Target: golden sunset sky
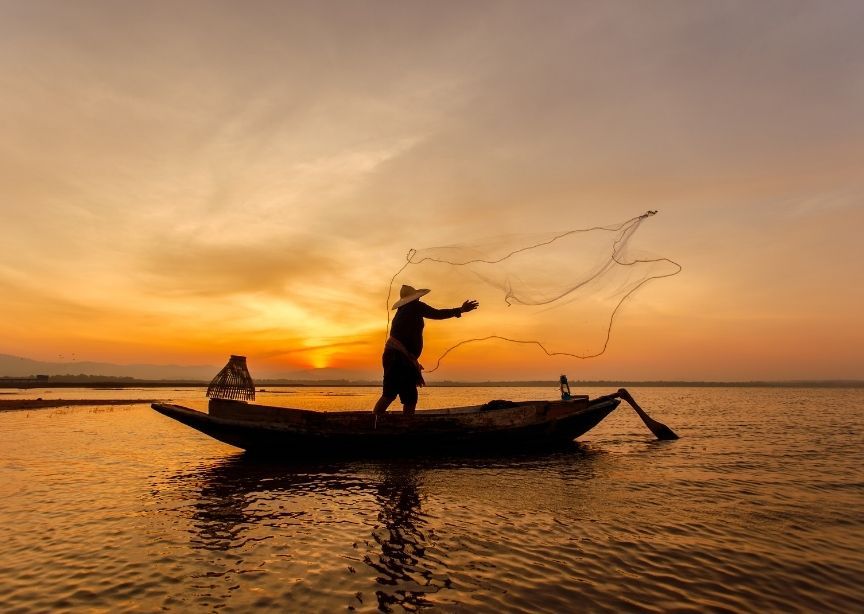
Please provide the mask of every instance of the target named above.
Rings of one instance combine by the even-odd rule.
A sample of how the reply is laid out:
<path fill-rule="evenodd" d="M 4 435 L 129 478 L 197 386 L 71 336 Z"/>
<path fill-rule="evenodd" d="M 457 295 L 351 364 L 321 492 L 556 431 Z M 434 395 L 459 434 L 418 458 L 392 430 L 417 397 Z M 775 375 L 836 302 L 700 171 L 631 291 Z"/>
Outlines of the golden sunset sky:
<path fill-rule="evenodd" d="M 836 1 L 482 2 L 164 2 L 0 0 L 0 241 L 0 353 L 36 359 L 221 366 L 230 353 L 246 354 L 253 374 L 270 376 L 312 369 L 379 378 L 387 286 L 409 250 L 524 232 L 543 232 L 612 224 L 657 208 L 633 239 L 633 248 L 682 263 L 682 274 L 650 283 L 627 301 L 617 317 L 607 353 L 593 360 L 548 358 L 535 348 L 494 342 L 456 353 L 431 379 L 554 379 L 563 371 L 575 379 L 771 379 L 864 378 L 864 242 L 864 3 Z M 431 349 L 503 324 L 488 303 L 459 320 L 428 323 L 425 336 Z M 477 294 L 470 282 L 453 282 L 426 297 L 433 306 L 452 307 Z M 582 349 L 570 321 L 552 317 L 542 333 L 564 351 Z M 424 288 L 432 282 L 410 277 L 402 281 Z"/>

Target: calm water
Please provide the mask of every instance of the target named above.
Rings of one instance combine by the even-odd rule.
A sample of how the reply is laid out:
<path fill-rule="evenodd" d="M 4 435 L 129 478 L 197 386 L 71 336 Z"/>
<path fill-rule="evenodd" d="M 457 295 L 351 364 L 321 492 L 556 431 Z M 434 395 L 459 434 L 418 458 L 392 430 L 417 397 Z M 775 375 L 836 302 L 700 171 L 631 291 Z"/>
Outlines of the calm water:
<path fill-rule="evenodd" d="M 652 416 L 672 426 L 683 439 L 657 443 L 629 408 L 621 407 L 570 451 L 520 457 L 291 464 L 256 461 L 139 405 L 0 413 L 0 527 L 0 610 L 5 611 L 248 611 L 251 607 L 277 611 L 671 611 L 849 611 L 864 608 L 864 390 L 636 388 L 633 395 Z M 370 407 L 378 390 L 360 389 L 284 389 L 262 395 L 259 401 L 332 410 Z M 554 398 L 555 389 L 429 389 L 420 400 L 426 408 L 501 399 Z M 31 398 L 152 398 L 200 403 L 201 390 L 133 390 L 129 391 L 43 390 L 22 394 Z"/>

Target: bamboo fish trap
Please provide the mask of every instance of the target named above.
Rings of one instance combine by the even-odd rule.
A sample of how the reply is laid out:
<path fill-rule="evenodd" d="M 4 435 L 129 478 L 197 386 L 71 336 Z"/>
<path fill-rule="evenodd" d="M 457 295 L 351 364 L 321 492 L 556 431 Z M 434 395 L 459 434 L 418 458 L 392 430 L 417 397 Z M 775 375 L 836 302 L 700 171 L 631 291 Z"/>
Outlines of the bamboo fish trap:
<path fill-rule="evenodd" d="M 210 398 L 234 400 L 255 400 L 255 386 L 247 367 L 245 356 L 231 355 L 229 361 L 210 383 L 207 390 L 206 396 Z"/>

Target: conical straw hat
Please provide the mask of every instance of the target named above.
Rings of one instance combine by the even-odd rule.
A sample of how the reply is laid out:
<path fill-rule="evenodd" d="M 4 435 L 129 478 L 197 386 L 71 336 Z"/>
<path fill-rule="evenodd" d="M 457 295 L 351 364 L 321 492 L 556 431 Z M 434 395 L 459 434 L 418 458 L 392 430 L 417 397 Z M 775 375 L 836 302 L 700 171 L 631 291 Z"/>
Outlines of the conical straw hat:
<path fill-rule="evenodd" d="M 430 289 L 416 289 L 407 285 L 403 285 L 400 290 L 400 299 L 393 305 L 392 309 L 397 309 L 429 293 Z"/>

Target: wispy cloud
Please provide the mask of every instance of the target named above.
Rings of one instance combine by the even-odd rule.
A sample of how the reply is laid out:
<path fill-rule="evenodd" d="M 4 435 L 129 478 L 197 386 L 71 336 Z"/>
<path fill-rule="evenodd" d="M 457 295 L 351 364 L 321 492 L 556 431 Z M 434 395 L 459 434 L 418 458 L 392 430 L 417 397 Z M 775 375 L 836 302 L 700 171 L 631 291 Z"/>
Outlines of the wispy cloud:
<path fill-rule="evenodd" d="M 864 138 L 863 4 L 852 1 L 617 3 L 550 1 L 529 7 L 518 1 L 420 3 L 212 2 L 92 2 L 0 2 L 0 88 L 0 177 L 3 313 L 0 336 L 21 338 L 28 326 L 48 339 L 74 338 L 84 329 L 104 351 L 161 351 L 222 353 L 230 344 L 288 360 L 307 345 L 321 352 L 353 350 L 376 362 L 374 347 L 361 345 L 383 328 L 385 286 L 408 250 L 512 232 L 546 231 L 622 220 L 650 207 L 665 214 L 645 235 L 684 263 L 704 302 L 752 296 L 767 287 L 784 296 L 802 296 L 802 277 L 776 274 L 798 252 L 808 288 L 830 267 L 837 279 L 854 279 L 861 261 L 856 232 Z M 678 315 L 682 329 L 700 326 L 689 302 Z M 816 246 L 804 231 L 831 223 Z M 796 301 L 784 301 L 784 313 L 795 314 Z"/>
<path fill-rule="evenodd" d="M 219 296 L 248 293 L 270 294 L 280 296 L 291 295 L 293 286 L 314 283 L 323 279 L 341 276 L 344 268 L 339 258 L 330 254 L 327 248 L 307 238 L 275 245 L 207 245 L 200 242 L 160 244 L 148 254 L 145 268 L 152 290 L 172 295 Z"/>
<path fill-rule="evenodd" d="M 329 350 L 354 349 L 360 347 L 367 348 L 370 344 L 370 340 L 360 340 L 338 341 L 315 345 L 302 345 L 285 349 L 275 349 L 271 351 L 259 352 L 255 357 L 262 358 L 274 358 L 294 354 L 309 352 L 315 352 L 323 350 Z"/>

